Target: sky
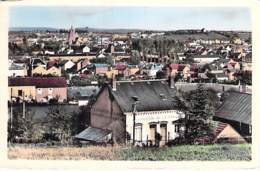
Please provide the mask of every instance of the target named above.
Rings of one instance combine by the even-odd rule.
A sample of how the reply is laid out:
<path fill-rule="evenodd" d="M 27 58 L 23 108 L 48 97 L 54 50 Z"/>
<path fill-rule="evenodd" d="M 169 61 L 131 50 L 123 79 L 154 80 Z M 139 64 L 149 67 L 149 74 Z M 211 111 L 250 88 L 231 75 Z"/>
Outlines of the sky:
<path fill-rule="evenodd" d="M 59 6 L 14 6 L 10 8 L 9 15 L 9 27 L 44 27 L 63 28 L 68 29 L 72 25 L 75 27 L 109 28 L 135 29 L 166 30 L 189 29 L 198 29 L 205 28 L 209 30 L 240 30 L 251 31 L 251 18 L 250 9 L 239 7 L 125 7 L 113 7 L 97 6 L 93 7 L 83 6 L 79 7 Z"/>

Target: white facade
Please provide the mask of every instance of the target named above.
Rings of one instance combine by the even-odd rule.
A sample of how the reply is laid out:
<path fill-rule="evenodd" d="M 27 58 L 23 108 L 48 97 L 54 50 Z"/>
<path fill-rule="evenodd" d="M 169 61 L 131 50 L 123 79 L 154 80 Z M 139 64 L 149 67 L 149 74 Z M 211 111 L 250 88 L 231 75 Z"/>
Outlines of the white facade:
<path fill-rule="evenodd" d="M 88 104 L 88 100 L 86 99 L 84 100 L 78 100 L 78 106 L 86 106 Z"/>
<path fill-rule="evenodd" d="M 75 64 L 75 63 L 69 60 L 70 61 L 67 61 L 64 65 L 64 70 L 66 71 L 68 69 L 72 68 Z"/>
<path fill-rule="evenodd" d="M 174 110 L 165 110 L 163 111 L 152 111 L 140 112 L 136 112 L 135 123 L 135 141 L 137 142 L 141 142 L 145 143 L 150 141 L 155 142 L 155 132 L 159 133 L 162 137 L 160 144 L 160 145 L 164 145 L 168 140 L 172 140 L 179 136 L 179 132 L 180 128 L 183 129 L 178 123 L 174 123 L 174 121 L 176 121 L 180 119 L 180 118 L 184 118 L 184 114 L 178 111 Z M 126 130 L 130 135 L 132 141 L 133 138 L 133 113 L 125 113 L 126 115 Z"/>
<path fill-rule="evenodd" d="M 83 53 L 89 53 L 90 52 L 90 48 L 87 46 L 85 46 L 82 50 Z"/>
<path fill-rule="evenodd" d="M 219 59 L 219 57 L 195 57 L 194 59 L 193 57 L 194 61 L 201 63 L 210 63 L 214 61 Z"/>
<path fill-rule="evenodd" d="M 27 76 L 27 70 L 25 69 L 9 69 L 8 72 L 8 76 L 11 77 L 17 77 L 18 76 L 22 77 Z"/>

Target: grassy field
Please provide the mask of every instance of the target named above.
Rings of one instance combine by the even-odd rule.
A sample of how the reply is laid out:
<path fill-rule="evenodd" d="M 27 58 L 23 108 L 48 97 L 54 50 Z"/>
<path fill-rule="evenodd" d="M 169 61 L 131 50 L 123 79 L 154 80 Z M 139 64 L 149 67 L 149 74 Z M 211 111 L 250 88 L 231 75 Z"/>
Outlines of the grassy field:
<path fill-rule="evenodd" d="M 85 160 L 89 159 L 94 160 L 160 160 L 179 161 L 192 160 L 215 161 L 238 160 L 242 160 L 247 161 L 251 160 L 251 145 L 247 144 L 241 144 L 237 145 L 197 145 L 189 146 L 185 145 L 181 146 L 158 148 L 148 148 L 126 147 L 122 146 L 106 147 L 99 146 L 77 147 L 32 147 L 19 147 L 17 146 L 9 147 L 8 157 L 11 159 L 51 160 Z"/>

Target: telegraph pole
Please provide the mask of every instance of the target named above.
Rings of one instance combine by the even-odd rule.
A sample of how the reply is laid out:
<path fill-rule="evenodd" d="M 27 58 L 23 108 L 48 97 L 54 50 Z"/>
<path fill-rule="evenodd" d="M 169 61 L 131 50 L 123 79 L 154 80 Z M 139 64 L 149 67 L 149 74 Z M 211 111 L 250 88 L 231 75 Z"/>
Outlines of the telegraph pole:
<path fill-rule="evenodd" d="M 136 118 L 136 107 L 137 103 L 139 103 L 138 97 L 137 96 L 133 96 L 132 99 L 134 100 L 133 107 L 133 145 L 135 145 L 135 124 L 136 120 L 135 122 Z"/>
<path fill-rule="evenodd" d="M 136 103 L 135 101 L 134 105 L 133 109 L 134 107 L 133 112 L 133 145 L 135 145 L 135 127 L 136 113 Z"/>
<path fill-rule="evenodd" d="M 23 92 L 23 119 L 25 119 L 25 103 L 24 94 L 24 90 Z"/>
<path fill-rule="evenodd" d="M 11 93 L 10 106 L 10 125 L 11 131 L 12 133 L 13 123 L 12 125 L 13 120 L 12 122 L 13 118 L 13 107 L 12 94 L 12 87 L 11 89 Z"/>

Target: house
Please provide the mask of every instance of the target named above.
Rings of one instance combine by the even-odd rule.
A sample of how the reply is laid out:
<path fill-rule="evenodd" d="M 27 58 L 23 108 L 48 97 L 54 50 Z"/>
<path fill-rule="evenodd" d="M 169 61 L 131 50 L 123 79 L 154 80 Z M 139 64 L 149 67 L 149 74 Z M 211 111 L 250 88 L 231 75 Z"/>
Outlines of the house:
<path fill-rule="evenodd" d="M 168 75 L 166 76 L 176 76 L 179 72 L 183 77 L 185 79 L 187 79 L 190 75 L 190 65 L 188 64 L 171 64 L 169 65 L 167 70 L 168 70 L 166 74 Z"/>
<path fill-rule="evenodd" d="M 90 61 L 87 59 L 83 59 L 79 60 L 76 64 L 77 66 L 77 70 L 82 70 L 80 69 L 84 68 L 90 64 Z"/>
<path fill-rule="evenodd" d="M 105 58 L 106 56 L 102 53 L 98 55 L 97 58 Z"/>
<path fill-rule="evenodd" d="M 27 76 L 27 71 L 26 66 L 16 65 L 18 64 L 12 63 L 9 65 L 8 74 L 9 77 L 14 77 L 18 76 L 22 77 Z"/>
<path fill-rule="evenodd" d="M 211 63 L 216 60 L 220 59 L 220 57 L 216 55 L 207 55 L 203 56 L 201 55 L 197 55 L 199 56 L 194 56 L 193 59 L 194 61 L 200 63 L 205 63 L 203 64 L 207 63 Z"/>
<path fill-rule="evenodd" d="M 227 68 L 230 69 L 240 70 L 240 63 L 232 59 L 231 58 L 227 65 Z"/>
<path fill-rule="evenodd" d="M 67 86 L 65 78 L 61 77 L 9 77 L 8 82 L 10 96 L 10 100 L 17 99 L 17 98 L 22 100 L 30 101 L 43 102 L 47 102 L 51 99 L 55 99 L 54 98 L 58 100 L 58 102 L 62 102 L 67 100 Z"/>
<path fill-rule="evenodd" d="M 103 138 L 110 133 L 114 142 L 121 143 L 132 142 L 134 138 L 136 143 L 155 145 L 155 138 L 156 134 L 161 134 L 161 145 L 165 145 L 169 141 L 174 139 L 179 136 L 183 126 L 176 122 L 185 116 L 174 107 L 174 98 L 176 94 L 176 90 L 174 84 L 174 79 L 172 78 L 168 81 L 164 79 L 160 80 L 127 81 L 113 81 L 112 85 L 104 85 L 99 92 L 95 102 L 91 110 L 90 123 L 90 127 L 82 132 L 87 132 L 93 128 L 100 130 L 109 131 L 101 137 Z M 76 136 L 80 139 L 84 139 L 90 141 L 101 141 L 97 136 L 89 138 L 89 135 L 94 135 L 91 133 L 82 135 L 81 133 Z M 134 132 L 136 136 L 133 136 Z"/>
<path fill-rule="evenodd" d="M 65 71 L 72 68 L 75 64 L 73 61 L 69 60 L 64 60 L 60 62 L 60 65 L 64 71 Z"/>
<path fill-rule="evenodd" d="M 55 65 L 51 66 L 49 67 L 51 68 L 47 68 L 41 65 L 37 66 L 36 68 L 32 69 L 32 73 L 31 71 L 32 76 L 41 75 L 43 76 L 44 75 L 60 76 L 61 76 L 61 68 L 59 67 L 53 66 Z"/>
<path fill-rule="evenodd" d="M 50 61 L 57 60 L 61 61 L 66 60 L 70 60 L 74 62 L 76 62 L 80 60 L 81 59 L 90 59 L 88 60 L 95 58 L 96 58 L 96 54 L 94 53 L 95 54 L 89 53 L 85 53 L 83 54 L 61 54 L 49 55 L 48 57 Z"/>
<path fill-rule="evenodd" d="M 87 100 L 92 96 L 97 94 L 99 90 L 99 87 L 94 85 L 90 85 L 92 86 L 85 86 L 79 87 L 81 86 L 76 86 L 68 87 L 67 91 L 68 93 L 68 100 L 71 101 L 77 101 L 81 100 L 82 101 Z"/>
<path fill-rule="evenodd" d="M 94 73 L 97 74 L 106 74 L 106 72 L 107 72 L 109 68 L 107 64 L 102 64 L 97 63 L 93 64 L 94 66 Z"/>
<path fill-rule="evenodd" d="M 46 61 L 45 63 L 42 59 L 38 58 L 32 58 L 31 61 L 31 65 L 32 69 L 37 68 L 35 67 L 41 66 L 46 68 L 47 66 Z"/>
<path fill-rule="evenodd" d="M 153 63 L 151 63 L 147 65 L 142 69 L 142 73 L 144 73 L 148 76 L 152 78 L 155 78 L 158 71 L 160 71 L 162 68 L 161 64 Z"/>
<path fill-rule="evenodd" d="M 214 116 L 214 120 L 215 120 L 230 124 L 234 129 L 246 139 L 247 139 L 248 142 L 252 134 L 252 120 L 251 116 L 252 110 L 252 95 L 250 94 L 238 92 L 228 92 L 227 96 L 222 104 L 217 110 L 215 115 Z"/>
<path fill-rule="evenodd" d="M 224 143 L 222 142 L 229 143 L 246 143 L 246 141 L 239 133 L 239 132 L 234 129 L 230 124 L 221 122 L 219 121 L 213 121 L 213 137 L 212 142 L 215 143 Z"/>
<path fill-rule="evenodd" d="M 215 75 L 217 80 L 220 81 L 227 81 L 228 80 L 228 76 L 224 73 L 217 73 L 213 74 Z"/>
<path fill-rule="evenodd" d="M 195 141 L 195 142 L 200 144 L 215 143 L 230 143 L 234 144 L 241 143 L 247 143 L 246 139 L 237 132 L 230 124 L 218 121 L 212 121 L 211 124 L 211 130 L 209 134 L 205 136 L 196 138 Z"/>

